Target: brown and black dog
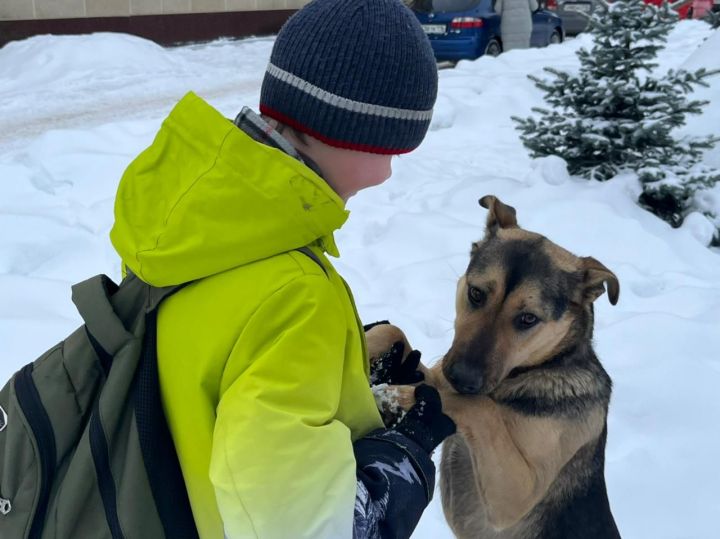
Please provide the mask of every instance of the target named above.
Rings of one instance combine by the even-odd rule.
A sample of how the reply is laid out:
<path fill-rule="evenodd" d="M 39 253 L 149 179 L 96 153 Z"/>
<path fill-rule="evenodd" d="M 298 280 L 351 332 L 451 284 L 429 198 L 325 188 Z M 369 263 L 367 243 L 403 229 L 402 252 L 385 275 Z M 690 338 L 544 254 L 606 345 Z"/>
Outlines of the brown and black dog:
<path fill-rule="evenodd" d="M 539 234 L 519 228 L 515 210 L 489 195 L 479 202 L 489 210 L 484 238 L 472 246 L 470 264 L 457 285 L 455 335 L 451 348 L 438 364 L 426 372 L 427 381 L 441 390 L 444 411 L 457 423 L 458 433 L 444 442 L 440 471 L 440 487 L 444 512 L 454 534 L 461 539 L 607 539 L 620 537 L 608 501 L 604 476 L 604 459 L 611 380 L 593 351 L 593 302 L 606 291 L 613 306 L 619 298 L 619 283 L 615 275 L 595 259 L 575 256 Z M 413 404 L 412 387 L 398 386 L 402 406 L 407 409 Z"/>

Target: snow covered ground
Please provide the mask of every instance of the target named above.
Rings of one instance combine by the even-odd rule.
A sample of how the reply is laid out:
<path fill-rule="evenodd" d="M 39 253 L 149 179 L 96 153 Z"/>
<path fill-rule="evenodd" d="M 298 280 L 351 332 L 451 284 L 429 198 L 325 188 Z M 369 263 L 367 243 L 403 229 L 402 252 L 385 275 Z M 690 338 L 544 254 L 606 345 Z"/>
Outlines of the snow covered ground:
<path fill-rule="evenodd" d="M 485 214 L 476 201 L 490 192 L 517 208 L 520 223 L 581 255 L 593 255 L 617 273 L 621 283 L 621 302 L 612 308 L 604 297 L 597 302 L 596 349 L 616 384 L 610 413 L 606 472 L 611 503 L 623 537 L 641 539 L 710 539 L 719 537 L 720 477 L 717 462 L 720 451 L 720 401 L 717 397 L 720 377 L 720 251 L 703 246 L 706 224 L 698 215 L 678 231 L 633 204 L 640 188 L 631 177 L 601 184 L 568 177 L 556 159 L 531 160 L 520 143 L 509 116 L 528 114 L 542 96 L 525 75 L 540 74 L 544 65 L 577 70 L 576 49 L 590 43 L 585 35 L 564 44 L 461 63 L 455 69 L 441 71 L 439 100 L 429 136 L 418 152 L 396 159 L 393 177 L 385 185 L 363 192 L 350 201 L 351 219 L 338 236 L 342 257 L 336 265 L 352 284 L 364 320 L 387 318 L 404 328 L 427 362 L 438 360 L 451 344 L 455 281 L 467 264 L 470 243 L 482 236 Z M 69 296 L 69 285 L 101 271 L 118 278 L 119 265 L 108 239 L 116 185 L 126 165 L 150 143 L 164 116 L 186 91 L 193 89 L 230 118 L 245 104 L 257 106 L 259 86 L 273 40 L 226 41 L 167 49 L 135 37 L 115 34 L 68 37 L 42 36 L 0 48 L 0 381 L 70 332 L 80 322 Z M 660 61 L 663 67 L 720 67 L 720 33 L 695 20 L 679 23 Z M 713 101 L 702 117 L 692 118 L 684 132 L 720 135 L 720 76 L 699 94 Z M 452 538 L 443 518 L 437 495 L 413 537 L 431 539 Z M 707 156 L 706 163 L 720 166 L 720 147 Z"/>

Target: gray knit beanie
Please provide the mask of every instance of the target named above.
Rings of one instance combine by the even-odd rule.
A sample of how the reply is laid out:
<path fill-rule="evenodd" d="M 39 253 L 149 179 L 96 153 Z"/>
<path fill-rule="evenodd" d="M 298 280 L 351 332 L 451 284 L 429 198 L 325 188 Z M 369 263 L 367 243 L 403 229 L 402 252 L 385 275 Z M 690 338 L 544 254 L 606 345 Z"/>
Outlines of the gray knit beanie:
<path fill-rule="evenodd" d="M 260 110 L 264 114 L 332 146 L 380 154 L 401 154 L 415 149 L 422 141 L 429 126 L 437 93 L 437 67 L 430 44 L 415 16 L 400 0 L 314 0 L 296 13 L 285 24 L 277 37 L 261 90 Z"/>

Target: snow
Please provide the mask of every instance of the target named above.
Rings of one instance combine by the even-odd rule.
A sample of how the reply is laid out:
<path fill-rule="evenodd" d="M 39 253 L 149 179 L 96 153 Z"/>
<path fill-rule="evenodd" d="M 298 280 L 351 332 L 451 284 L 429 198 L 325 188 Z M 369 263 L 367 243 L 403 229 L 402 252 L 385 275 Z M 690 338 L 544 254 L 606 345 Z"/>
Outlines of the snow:
<path fill-rule="evenodd" d="M 542 157 L 534 160 L 531 164 L 532 171 L 525 177 L 524 183 L 530 186 L 537 181 L 543 181 L 551 185 L 560 185 L 571 179 L 568 173 L 567 163 L 560 157 L 551 155 L 551 156 Z"/>
<path fill-rule="evenodd" d="M 576 39 L 544 49 L 514 51 L 441 71 L 439 103 L 426 142 L 415 152 L 395 160 L 393 177 L 384 185 L 361 193 L 350 201 L 351 219 L 337 237 L 343 257 L 336 264 L 352 286 L 363 320 L 389 319 L 403 329 L 428 364 L 440 358 L 451 343 L 455 284 L 467 264 L 471 242 L 482 237 L 485 214 L 476 201 L 485 194 L 494 194 L 517 209 L 520 223 L 580 255 L 595 257 L 617 273 L 621 284 L 620 304 L 612 308 L 604 295 L 596 303 L 596 350 L 615 383 L 610 412 L 606 470 L 610 502 L 624 538 L 705 539 L 716 537 L 720 495 L 718 470 L 720 401 L 716 396 L 720 381 L 720 251 L 705 247 L 709 228 L 700 215 L 692 215 L 681 229 L 674 229 L 633 203 L 641 188 L 634 177 L 624 176 L 607 183 L 592 183 L 570 176 L 559 159 L 530 160 L 509 116 L 525 116 L 542 103 L 540 92 L 526 75 L 543 76 L 543 66 L 578 70 L 577 49 L 591 46 L 588 35 Z M 115 189 L 124 167 L 148 144 L 175 101 L 192 88 L 230 118 L 245 104 L 257 106 L 260 81 L 272 47 L 272 39 L 227 41 L 165 49 L 138 38 L 114 33 L 79 36 L 42 36 L 4 46 L 0 54 L 0 381 L 72 331 L 80 321 L 70 300 L 70 285 L 102 271 L 117 279 L 120 267 L 108 239 Z M 719 67 L 720 33 L 700 21 L 683 21 L 676 27 L 659 59 L 660 69 Z M 682 133 L 720 135 L 720 76 L 697 95 L 712 102 L 703 115 L 689 120 Z M 413 537 L 430 539 L 452 538 L 444 521 L 438 492 Z M 705 164 L 720 166 L 720 147 L 708 154 Z M 720 193 L 707 193 L 705 203 L 716 206 Z"/>
<path fill-rule="evenodd" d="M 265 38 L 245 40 L 239 48 L 237 42 L 221 40 L 208 44 L 171 48 L 163 48 L 152 42 L 130 35 L 99 32 L 90 36 L 56 36 L 44 35 L 9 43 L 0 50 L 0 116 L 3 128 L 0 132 L 0 145 L 20 147 L 23 142 L 46 132 L 51 128 L 69 128 L 117 122 L 118 118 L 160 121 L 190 87 L 216 104 L 219 99 L 231 99 L 234 104 L 256 102 L 259 94 L 258 78 L 266 66 L 273 40 Z"/>

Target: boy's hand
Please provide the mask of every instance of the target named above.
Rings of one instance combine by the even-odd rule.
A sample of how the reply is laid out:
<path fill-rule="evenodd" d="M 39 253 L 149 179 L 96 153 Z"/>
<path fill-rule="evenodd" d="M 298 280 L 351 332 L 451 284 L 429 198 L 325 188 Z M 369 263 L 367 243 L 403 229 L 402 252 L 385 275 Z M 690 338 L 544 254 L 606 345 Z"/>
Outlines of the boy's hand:
<path fill-rule="evenodd" d="M 456 432 L 456 425 L 450 417 L 443 413 L 440 395 L 435 388 L 425 384 L 422 384 L 414 388 L 414 397 L 415 403 L 403 417 L 394 429 L 419 444 L 426 452 L 430 453 L 446 438 Z"/>
<path fill-rule="evenodd" d="M 412 350 L 405 356 L 405 343 L 402 341 L 396 341 L 389 350 L 383 354 L 372 363 L 370 367 L 370 379 L 371 385 L 385 384 L 402 385 L 409 385 L 418 383 L 424 380 L 424 374 L 418 370 L 421 356 L 421 352 L 417 350 Z"/>

